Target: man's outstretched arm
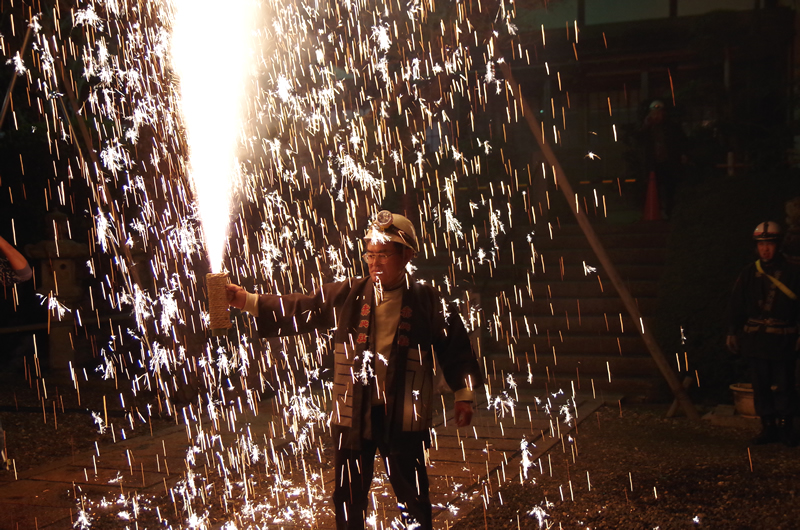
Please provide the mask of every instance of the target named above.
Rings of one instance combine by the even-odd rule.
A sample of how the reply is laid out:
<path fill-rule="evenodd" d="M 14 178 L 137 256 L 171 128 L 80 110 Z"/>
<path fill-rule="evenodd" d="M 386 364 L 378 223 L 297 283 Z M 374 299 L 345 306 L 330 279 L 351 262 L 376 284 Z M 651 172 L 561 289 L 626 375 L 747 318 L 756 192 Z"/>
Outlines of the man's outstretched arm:
<path fill-rule="evenodd" d="M 25 257 L 12 245 L 1 236 L 0 237 L 0 254 L 6 257 L 15 277 L 14 281 L 17 282 L 25 281 L 31 278 L 32 274 L 32 271 Z"/>

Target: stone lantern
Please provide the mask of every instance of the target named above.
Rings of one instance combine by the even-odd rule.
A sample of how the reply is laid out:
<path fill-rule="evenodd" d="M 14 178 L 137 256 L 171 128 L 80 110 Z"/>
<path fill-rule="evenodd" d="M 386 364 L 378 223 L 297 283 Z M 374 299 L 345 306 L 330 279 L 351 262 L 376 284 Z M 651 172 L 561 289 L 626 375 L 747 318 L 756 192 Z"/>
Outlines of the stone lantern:
<path fill-rule="evenodd" d="M 58 301 L 70 310 L 77 308 L 84 296 L 85 289 L 78 277 L 78 268 L 84 264 L 90 255 L 88 245 L 69 240 L 69 220 L 67 215 L 54 208 L 46 217 L 47 231 L 48 238 L 35 244 L 25 245 L 25 251 L 29 257 L 39 260 L 41 274 L 37 292 L 43 296 L 55 296 Z M 74 328 L 74 318 L 71 312 L 67 312 L 59 318 L 51 309 L 49 315 L 49 362 L 52 370 L 65 370 L 69 368 L 69 363 L 75 361 L 75 354 L 69 332 Z"/>

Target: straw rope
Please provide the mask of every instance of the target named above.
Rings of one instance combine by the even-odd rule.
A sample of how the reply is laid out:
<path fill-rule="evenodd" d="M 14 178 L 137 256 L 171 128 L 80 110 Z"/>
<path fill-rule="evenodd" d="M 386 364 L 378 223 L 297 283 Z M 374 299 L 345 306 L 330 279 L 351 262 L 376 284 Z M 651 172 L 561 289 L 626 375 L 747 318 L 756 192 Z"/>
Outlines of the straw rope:
<path fill-rule="evenodd" d="M 226 296 L 225 287 L 229 282 L 228 273 L 208 273 L 206 276 L 206 282 L 208 293 L 208 305 L 210 321 L 209 326 L 212 331 L 217 330 L 226 330 L 231 328 L 231 321 L 229 313 L 229 304 Z"/>

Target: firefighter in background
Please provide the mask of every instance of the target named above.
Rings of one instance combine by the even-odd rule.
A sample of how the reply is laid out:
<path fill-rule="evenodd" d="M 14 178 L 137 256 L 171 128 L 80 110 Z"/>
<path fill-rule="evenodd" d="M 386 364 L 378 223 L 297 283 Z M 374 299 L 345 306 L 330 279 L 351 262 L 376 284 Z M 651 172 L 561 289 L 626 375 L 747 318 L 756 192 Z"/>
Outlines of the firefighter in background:
<path fill-rule="evenodd" d="M 798 320 L 800 316 L 797 293 L 800 293 L 800 268 L 788 262 L 778 250 L 781 237 L 780 227 L 775 222 L 763 222 L 756 227 L 753 237 L 757 244 L 758 260 L 746 266 L 737 279 L 729 305 L 729 331 L 725 344 L 732 353 L 741 353 L 747 362 L 754 393 L 755 412 L 761 417 L 762 431 L 752 442 L 760 445 L 779 441 L 790 447 L 798 445 L 793 428 L 793 418 L 797 411 L 798 397 L 795 385 L 795 372 L 800 342 L 798 338 Z"/>
<path fill-rule="evenodd" d="M 668 218 L 672 216 L 675 200 L 676 191 L 683 177 L 684 167 L 688 160 L 687 154 L 688 142 L 680 124 L 672 120 L 663 101 L 655 100 L 649 105 L 648 112 L 644 119 L 639 132 L 639 139 L 644 157 L 645 175 L 655 172 L 659 198 L 664 215 Z"/>

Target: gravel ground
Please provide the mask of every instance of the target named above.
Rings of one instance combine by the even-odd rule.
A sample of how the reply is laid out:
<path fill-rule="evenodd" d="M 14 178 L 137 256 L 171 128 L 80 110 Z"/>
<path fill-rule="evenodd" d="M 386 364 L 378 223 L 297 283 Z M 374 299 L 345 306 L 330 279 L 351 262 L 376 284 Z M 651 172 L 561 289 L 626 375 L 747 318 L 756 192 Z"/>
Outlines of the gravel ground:
<path fill-rule="evenodd" d="M 580 424 L 572 444 L 556 445 L 524 484 L 510 480 L 498 488 L 496 481 L 491 487 L 491 501 L 485 510 L 480 507 L 457 523 L 455 530 L 543 528 L 608 529 L 678 529 L 696 527 L 720 529 L 800 529 L 800 448 L 787 448 L 782 445 L 752 446 L 749 442 L 759 428 L 756 420 L 733 421 L 731 426 L 718 426 L 706 420 L 696 424 L 682 417 L 666 419 L 667 405 L 635 405 L 603 408 Z M 95 441 L 108 444 L 113 438 L 109 431 L 101 435 L 90 411 L 102 412 L 102 396 L 107 396 L 110 422 L 114 422 L 116 437 L 126 428 L 126 436 L 149 433 L 149 426 L 137 422 L 134 430 L 124 427 L 126 420 L 119 404 L 110 401 L 119 394 L 114 388 L 99 387 L 82 389 L 80 407 L 73 389 L 48 384 L 48 398 L 35 385 L 3 383 L 0 388 L 3 409 L 0 418 L 6 431 L 9 454 L 21 471 L 93 448 Z M 153 418 L 154 430 L 172 422 Z"/>
<path fill-rule="evenodd" d="M 667 406 L 635 405 L 617 409 L 605 407 L 580 425 L 575 444 L 577 455 L 574 459 L 569 447 L 565 453 L 559 445 L 551 452 L 552 476 L 547 462 L 531 483 L 502 486 L 486 510 L 476 510 L 454 528 L 461 530 L 478 528 L 499 529 L 536 528 L 627 529 L 679 529 L 697 527 L 720 529 L 800 529 L 800 448 L 788 448 L 779 444 L 753 447 L 749 442 L 759 428 L 756 420 L 733 422 L 737 426 L 717 426 L 708 421 L 693 423 L 684 418 L 665 419 Z"/>
<path fill-rule="evenodd" d="M 57 460 L 94 449 L 95 443 L 110 444 L 119 439 L 149 433 L 151 426 L 155 430 L 167 425 L 174 425 L 174 419 L 148 415 L 145 406 L 140 410 L 129 389 L 116 389 L 113 383 L 84 383 L 80 389 L 80 400 L 78 393 L 69 381 L 57 382 L 34 377 L 30 383 L 25 380 L 24 374 L 17 374 L 10 369 L 0 373 L 0 423 L 4 432 L 10 468 L 4 478 L 11 477 L 15 468 L 18 473 Z M 102 433 L 96 417 L 108 420 L 108 427 Z M 144 424 L 137 418 L 140 411 L 149 422 Z M 131 412 L 135 421 L 131 422 Z"/>

